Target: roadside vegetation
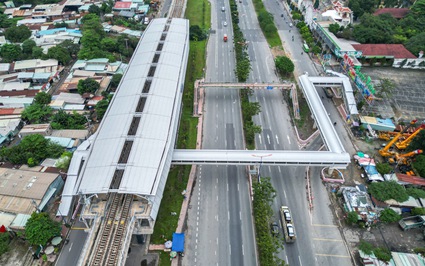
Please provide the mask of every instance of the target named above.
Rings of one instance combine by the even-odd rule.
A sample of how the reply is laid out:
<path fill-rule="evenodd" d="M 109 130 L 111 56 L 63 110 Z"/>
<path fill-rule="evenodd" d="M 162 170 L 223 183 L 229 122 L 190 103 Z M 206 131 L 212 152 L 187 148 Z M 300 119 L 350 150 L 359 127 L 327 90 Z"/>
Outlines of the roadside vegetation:
<path fill-rule="evenodd" d="M 371 243 L 361 240 L 359 246 L 359 250 L 360 250 L 365 253 L 365 254 L 370 255 L 374 254 L 376 257 L 378 259 L 385 262 L 389 262 L 392 258 L 391 252 L 386 248 L 382 247 L 374 247 Z"/>
<path fill-rule="evenodd" d="M 247 51 L 247 43 L 239 26 L 239 13 L 238 13 L 236 1 L 230 1 L 230 6 L 231 16 L 233 25 L 233 29 L 234 41 L 233 39 L 236 61 L 236 66 L 235 73 L 237 77 L 239 82 L 245 82 L 248 77 L 250 72 L 251 66 L 250 60 Z"/>
<path fill-rule="evenodd" d="M 406 188 L 394 181 L 388 181 L 386 182 L 381 182 L 371 183 L 368 187 L 368 192 L 376 199 L 380 201 L 384 201 L 392 199 L 396 200 L 398 202 L 403 202 L 408 200 L 409 196 L 416 198 L 425 198 L 425 191 L 421 189 L 410 187 Z"/>
<path fill-rule="evenodd" d="M 61 223 L 53 220 L 49 217 L 48 213 L 42 212 L 41 213 L 33 212 L 27 222 L 25 226 L 25 232 L 24 236 L 29 243 L 34 246 L 38 246 L 40 245 L 45 246 L 49 240 L 57 236 L 60 236 L 61 232 Z"/>
<path fill-rule="evenodd" d="M 202 78 L 204 73 L 206 58 L 206 40 L 198 37 L 203 36 L 207 37 L 207 32 L 210 27 L 210 3 L 206 0 L 198 1 L 190 0 L 187 2 L 186 17 L 190 21 L 191 35 L 189 58 L 186 73 L 183 101 L 183 106 L 177 142 L 177 148 L 196 149 L 198 118 L 193 117 L 193 99 L 194 84 L 195 80 Z M 171 168 L 167 181 L 156 222 L 154 232 L 151 237 L 151 242 L 155 244 L 163 244 L 165 239 L 171 239 L 173 233 L 176 229 L 181 208 L 182 202 L 187 199 L 182 195 L 182 191 L 186 188 L 191 166 L 176 166 Z M 160 256 L 160 265 L 171 265 L 168 252 L 159 252 Z M 176 215 L 171 215 L 172 212 L 176 212 Z M 187 198 L 191 195 L 186 195 Z"/>
<path fill-rule="evenodd" d="M 243 127 L 245 138 L 246 148 L 250 150 L 255 150 L 255 135 L 256 133 L 260 134 L 262 130 L 260 126 L 254 123 L 252 117 L 256 115 L 261 112 L 261 105 L 257 102 L 250 102 L 249 97 L 253 93 L 251 89 L 240 89 L 241 105 L 241 109 L 243 121 Z"/>
<path fill-rule="evenodd" d="M 322 50 L 320 42 L 315 42 L 312 34 L 306 23 L 305 23 L 301 21 L 296 24 L 297 29 L 298 28 L 301 35 L 303 39 L 310 49 L 311 52 L 315 54 L 319 54 L 321 51 Z"/>
<path fill-rule="evenodd" d="M 272 14 L 269 13 L 264 6 L 263 2 L 260 0 L 254 0 L 253 2 L 259 23 L 263 33 L 267 41 L 271 48 L 279 46 L 281 47 L 282 43 L 276 27 L 274 21 Z"/>
<path fill-rule="evenodd" d="M 283 248 L 283 240 L 281 236 L 272 236 L 270 226 L 274 220 L 273 215 L 273 211 L 271 206 L 275 197 L 276 192 L 271 183 L 269 178 L 262 178 L 260 183 L 257 182 L 253 184 L 253 189 L 254 193 L 253 200 L 254 221 L 258 251 L 259 264 L 272 266 L 276 265 L 285 265 L 284 261 L 277 257 L 278 252 Z"/>

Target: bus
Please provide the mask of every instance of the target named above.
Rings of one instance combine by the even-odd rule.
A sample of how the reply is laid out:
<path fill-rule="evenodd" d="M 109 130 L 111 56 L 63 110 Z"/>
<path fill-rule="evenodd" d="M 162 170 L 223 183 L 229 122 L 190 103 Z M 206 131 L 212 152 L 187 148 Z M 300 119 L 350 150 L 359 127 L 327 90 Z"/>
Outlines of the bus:
<path fill-rule="evenodd" d="M 305 43 L 304 42 L 303 47 L 304 52 L 308 53 L 309 52 L 309 48 L 307 44 Z"/>

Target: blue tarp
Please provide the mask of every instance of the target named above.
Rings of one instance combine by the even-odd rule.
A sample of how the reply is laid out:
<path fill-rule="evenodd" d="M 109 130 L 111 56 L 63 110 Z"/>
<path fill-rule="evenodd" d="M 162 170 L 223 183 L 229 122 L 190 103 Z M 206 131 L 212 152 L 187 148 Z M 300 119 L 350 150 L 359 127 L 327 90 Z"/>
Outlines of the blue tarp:
<path fill-rule="evenodd" d="M 181 252 L 185 251 L 184 250 L 184 237 L 185 239 L 184 233 L 173 233 L 172 246 L 172 251 Z"/>

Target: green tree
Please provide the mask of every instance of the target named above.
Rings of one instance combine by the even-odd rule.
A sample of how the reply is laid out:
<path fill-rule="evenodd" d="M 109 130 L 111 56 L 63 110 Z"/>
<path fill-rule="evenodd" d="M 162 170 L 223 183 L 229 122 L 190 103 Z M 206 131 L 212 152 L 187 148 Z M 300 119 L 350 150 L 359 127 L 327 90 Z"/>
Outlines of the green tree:
<path fill-rule="evenodd" d="M 385 262 L 389 262 L 392 258 L 391 252 L 386 248 L 384 247 L 379 247 L 375 249 L 374 250 L 374 254 L 376 257 L 378 259 Z"/>
<path fill-rule="evenodd" d="M 413 163 L 413 166 L 418 173 L 421 177 L 425 177 L 425 155 L 421 155 L 423 154 L 419 155 L 418 155 Z"/>
<path fill-rule="evenodd" d="M 421 33 L 416 35 L 411 38 L 405 43 L 405 47 L 417 57 L 420 51 L 425 51 L 425 32 L 423 32 Z"/>
<path fill-rule="evenodd" d="M 21 43 L 27 39 L 31 36 L 31 32 L 28 27 L 25 26 L 25 25 L 22 25 L 18 26 L 13 26 L 9 28 L 4 32 L 5 36 L 6 39 L 14 43 Z"/>
<path fill-rule="evenodd" d="M 99 6 L 93 4 L 89 7 L 88 12 L 94 14 L 95 14 L 99 16 L 100 16 L 101 10 Z"/>
<path fill-rule="evenodd" d="M 34 58 L 41 58 L 43 55 L 43 49 L 40 47 L 33 47 L 31 57 Z"/>
<path fill-rule="evenodd" d="M 393 168 L 387 163 L 377 163 L 376 166 L 377 171 L 382 175 L 391 173 L 393 170 Z"/>
<path fill-rule="evenodd" d="M 16 22 L 13 20 L 8 18 L 8 15 L 1 13 L 0 16 L 0 28 L 8 28 L 16 25 Z"/>
<path fill-rule="evenodd" d="M 409 196 L 408 195 L 405 188 L 394 181 L 388 181 L 386 182 L 381 182 L 371 183 L 368 188 L 368 192 L 375 198 L 380 201 L 385 201 L 391 199 L 393 199 L 399 202 L 403 202 L 407 200 Z"/>
<path fill-rule="evenodd" d="M 51 125 L 53 129 L 84 129 L 87 122 L 87 121 L 86 117 L 82 115 L 75 112 L 72 115 L 62 110 L 57 111 L 52 117 L 51 121 Z"/>
<path fill-rule="evenodd" d="M 63 153 L 63 148 L 57 144 L 54 143 L 49 140 L 44 138 L 44 136 L 37 134 L 29 135 L 24 137 L 18 145 L 13 146 L 9 148 L 3 148 L 1 151 L 1 156 L 3 160 L 8 161 L 14 164 L 24 164 L 29 162 L 27 161 L 31 158 L 36 165 L 46 158 L 57 158 Z"/>
<path fill-rule="evenodd" d="M 65 22 L 58 22 L 60 23 L 55 23 L 54 26 L 56 28 L 67 28 L 68 26 L 69 25 Z"/>
<path fill-rule="evenodd" d="M 69 167 L 69 165 L 71 161 L 73 153 L 71 152 L 65 151 L 57 161 L 55 166 L 60 169 L 64 171 L 67 171 Z"/>
<path fill-rule="evenodd" d="M 356 19 L 362 17 L 364 13 L 373 13 L 375 2 L 374 0 L 350 0 L 348 4 L 348 6 L 353 12 L 354 19 Z"/>
<path fill-rule="evenodd" d="M 366 254 L 369 255 L 373 254 L 373 250 L 374 248 L 372 244 L 363 240 L 361 240 L 359 246 L 359 250 L 360 250 Z"/>
<path fill-rule="evenodd" d="M 206 39 L 206 33 L 201 29 L 199 25 L 191 25 L 189 31 L 189 36 L 190 40 L 197 41 L 201 41 L 205 39 Z"/>
<path fill-rule="evenodd" d="M 425 208 L 421 208 L 417 207 L 419 208 L 413 208 L 411 212 L 412 215 L 425 215 Z"/>
<path fill-rule="evenodd" d="M 34 103 L 37 104 L 43 105 L 47 105 L 51 102 L 52 96 L 49 94 L 45 92 L 38 92 L 34 98 Z"/>
<path fill-rule="evenodd" d="M 109 101 L 107 99 L 103 99 L 96 104 L 95 109 L 98 121 L 99 120 L 101 120 L 106 112 L 107 109 L 109 105 Z"/>
<path fill-rule="evenodd" d="M 412 140 L 410 144 L 407 149 L 409 151 L 418 150 L 416 149 L 425 150 L 425 129 L 424 129 L 415 136 Z M 418 156 L 422 156 L 424 155 L 420 155 Z"/>
<path fill-rule="evenodd" d="M 318 9 L 319 7 L 320 1 L 319 0 L 315 0 L 314 5 L 314 9 Z"/>
<path fill-rule="evenodd" d="M 25 227 L 25 236 L 28 242 L 32 245 L 38 246 L 39 245 L 45 246 L 49 240 L 56 236 L 59 236 L 61 231 L 61 224 L 58 222 L 51 219 L 47 213 L 38 213 L 34 212 L 28 220 Z"/>
<path fill-rule="evenodd" d="M 277 56 L 275 60 L 276 69 L 281 73 L 285 75 L 287 75 L 293 72 L 294 70 L 294 65 L 292 61 L 288 57 L 284 56 Z"/>
<path fill-rule="evenodd" d="M 23 119 L 31 123 L 36 124 L 45 123 L 49 121 L 50 116 L 51 116 L 53 111 L 52 110 L 49 106 L 41 104 L 33 104 L 25 108 L 21 115 L 22 119 Z"/>
<path fill-rule="evenodd" d="M 36 45 L 35 41 L 28 39 L 22 43 L 22 51 L 27 57 L 31 57 L 33 49 Z"/>
<path fill-rule="evenodd" d="M 115 39 L 106 37 L 107 38 L 102 39 L 101 42 L 101 48 L 109 52 L 113 52 L 117 51 L 117 43 Z"/>
<path fill-rule="evenodd" d="M 0 256 L 9 251 L 10 236 L 8 232 L 4 232 L 6 233 L 0 233 Z"/>
<path fill-rule="evenodd" d="M 123 75 L 121 74 L 114 74 L 112 77 L 110 84 L 111 87 L 116 88 L 117 88 L 121 80 Z"/>
<path fill-rule="evenodd" d="M 350 211 L 352 212 L 348 212 L 347 215 L 346 222 L 350 225 L 358 224 L 357 223 L 359 219 L 357 218 L 359 217 L 357 212 L 355 211 Z"/>
<path fill-rule="evenodd" d="M 423 198 L 425 199 L 425 191 L 423 189 L 413 188 L 406 188 L 406 191 L 408 195 L 416 199 Z"/>
<path fill-rule="evenodd" d="M 82 95 L 83 94 L 87 92 L 90 93 L 94 94 L 100 87 L 100 85 L 96 80 L 91 78 L 89 78 L 85 79 L 79 80 L 77 87 L 78 91 L 78 93 Z"/>
<path fill-rule="evenodd" d="M 332 23 L 334 24 L 330 24 L 328 30 L 329 28 L 329 31 L 336 35 L 340 30 L 340 25 L 337 23 Z"/>
<path fill-rule="evenodd" d="M 398 222 L 402 217 L 398 214 L 392 209 L 391 208 L 387 208 L 380 212 L 380 213 L 379 217 L 381 222 L 388 223 Z"/>
<path fill-rule="evenodd" d="M 0 55 L 5 62 L 10 62 L 18 60 L 22 57 L 22 51 L 20 46 L 19 45 L 11 44 L 7 44 L 7 43 L 0 47 Z"/>
<path fill-rule="evenodd" d="M 74 43 L 74 42 L 70 40 L 66 40 L 56 46 L 63 48 L 68 52 L 71 57 L 73 57 L 77 55 L 80 49 L 80 45 L 78 43 Z"/>
<path fill-rule="evenodd" d="M 69 55 L 69 51 L 68 51 L 64 48 L 60 46 L 55 46 L 48 49 L 48 57 L 51 58 L 58 60 L 62 65 L 64 65 L 68 64 L 71 60 L 71 56 Z"/>
<path fill-rule="evenodd" d="M 270 233 L 270 224 L 273 218 L 273 212 L 271 205 L 275 197 L 276 192 L 270 182 L 270 178 L 262 178 L 260 183 L 257 182 L 253 184 L 253 201 L 254 223 L 256 230 L 256 237 L 259 256 L 259 261 L 261 265 L 282 265 L 283 262 L 277 256 L 280 249 L 283 248 L 282 238 L 273 237 Z"/>

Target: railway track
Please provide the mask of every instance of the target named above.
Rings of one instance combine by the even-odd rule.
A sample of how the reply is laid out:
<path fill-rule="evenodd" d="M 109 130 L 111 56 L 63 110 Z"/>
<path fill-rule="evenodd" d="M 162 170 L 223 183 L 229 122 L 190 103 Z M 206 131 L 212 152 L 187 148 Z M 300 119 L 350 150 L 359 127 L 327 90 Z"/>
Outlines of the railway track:
<path fill-rule="evenodd" d="M 185 0 L 176 0 L 172 1 L 174 2 L 171 7 L 171 9 L 170 13 L 169 18 L 183 18 L 183 11 L 185 4 Z"/>
<path fill-rule="evenodd" d="M 94 251 L 94 255 L 89 265 L 95 266 L 112 265 L 118 265 L 122 243 L 126 234 L 126 230 L 129 219 L 129 216 L 133 199 L 133 195 L 112 193 L 110 196 L 109 201 L 110 202 L 106 218 L 103 222 L 103 225 L 97 238 L 96 245 Z"/>

